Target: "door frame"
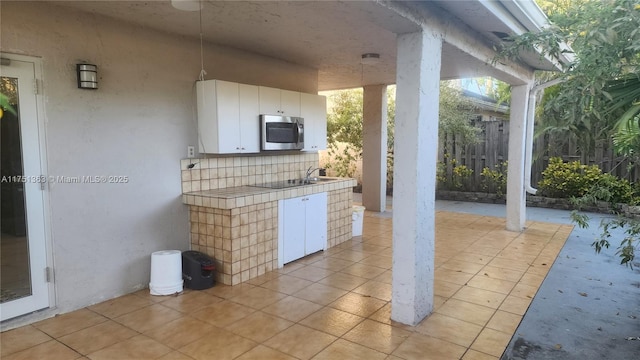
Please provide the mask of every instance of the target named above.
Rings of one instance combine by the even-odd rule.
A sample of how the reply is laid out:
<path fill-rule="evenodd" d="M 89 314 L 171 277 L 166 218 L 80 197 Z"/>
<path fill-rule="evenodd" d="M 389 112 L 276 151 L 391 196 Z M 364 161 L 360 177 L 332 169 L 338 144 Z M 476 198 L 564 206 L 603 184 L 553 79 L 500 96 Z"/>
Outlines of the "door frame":
<path fill-rule="evenodd" d="M 42 59 L 39 57 L 0 52 L 1 59 L 8 59 L 12 61 L 19 61 L 33 64 L 34 76 L 37 83 L 32 85 L 36 91 L 35 97 L 36 105 L 36 117 L 38 132 L 38 138 L 40 162 L 39 166 L 41 174 L 48 177 L 48 165 L 46 133 L 46 117 L 44 107 L 44 88 Z M 39 310 L 53 309 L 56 305 L 53 246 L 52 241 L 51 210 L 50 201 L 49 184 L 47 183 L 42 191 L 43 221 L 43 228 L 46 268 L 50 270 L 47 275 L 48 279 L 47 285 L 48 307 Z M 8 321 L 33 313 L 28 311 L 26 313 L 3 321 Z"/>

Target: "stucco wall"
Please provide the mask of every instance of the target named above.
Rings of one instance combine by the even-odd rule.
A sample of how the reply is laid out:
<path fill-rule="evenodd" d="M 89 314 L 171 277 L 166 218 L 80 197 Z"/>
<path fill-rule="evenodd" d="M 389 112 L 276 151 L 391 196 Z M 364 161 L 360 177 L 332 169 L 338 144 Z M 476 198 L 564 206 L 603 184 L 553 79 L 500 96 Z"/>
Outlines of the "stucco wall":
<path fill-rule="evenodd" d="M 57 304 L 57 312 L 65 312 L 139 289 L 149 284 L 150 253 L 163 249 L 187 249 L 189 245 L 188 213 L 181 201 L 179 160 L 185 157 L 187 145 L 197 145 L 194 83 L 200 72 L 199 41 L 150 31 L 139 27 L 49 4 L 1 2 L 1 48 L 3 52 L 42 57 L 45 113 L 41 120 L 46 121 L 47 157 L 50 176 L 116 175 L 129 176 L 127 184 L 52 184 L 49 189 Z M 317 70 L 230 49 L 207 44 L 205 54 L 206 79 L 220 79 L 311 92 L 317 91 Z M 97 65 L 99 70 L 99 91 L 76 89 L 75 65 L 81 59 Z"/>

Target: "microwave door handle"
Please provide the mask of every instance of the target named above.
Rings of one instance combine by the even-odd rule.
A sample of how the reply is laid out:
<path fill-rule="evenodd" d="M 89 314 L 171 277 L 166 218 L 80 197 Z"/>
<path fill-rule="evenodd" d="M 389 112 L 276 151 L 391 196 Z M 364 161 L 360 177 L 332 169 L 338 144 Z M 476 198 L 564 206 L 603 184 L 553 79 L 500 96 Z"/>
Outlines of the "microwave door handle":
<path fill-rule="evenodd" d="M 302 125 L 297 121 L 296 122 L 298 135 L 297 133 L 297 140 L 298 144 L 301 144 L 304 140 L 304 129 Z"/>

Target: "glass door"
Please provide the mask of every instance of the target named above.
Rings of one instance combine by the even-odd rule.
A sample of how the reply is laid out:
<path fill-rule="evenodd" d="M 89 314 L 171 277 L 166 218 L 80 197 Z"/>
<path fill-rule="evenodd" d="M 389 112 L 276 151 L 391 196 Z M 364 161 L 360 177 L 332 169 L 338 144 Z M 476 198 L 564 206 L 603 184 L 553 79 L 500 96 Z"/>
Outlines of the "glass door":
<path fill-rule="evenodd" d="M 50 306 L 46 270 L 46 251 L 44 213 L 44 193 L 41 158 L 40 137 L 35 79 L 36 67 L 34 62 L 16 60 L 3 55 L 0 70 L 0 203 L 0 320 L 5 320 Z"/>

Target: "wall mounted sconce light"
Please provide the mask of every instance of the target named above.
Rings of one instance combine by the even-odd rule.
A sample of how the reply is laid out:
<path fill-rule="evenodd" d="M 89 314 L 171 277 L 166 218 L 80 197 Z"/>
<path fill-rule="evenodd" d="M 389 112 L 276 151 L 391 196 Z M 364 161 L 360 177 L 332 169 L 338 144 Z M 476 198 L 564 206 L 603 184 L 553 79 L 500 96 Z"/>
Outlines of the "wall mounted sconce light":
<path fill-rule="evenodd" d="M 98 89 L 97 66 L 92 64 L 76 64 L 77 76 L 77 80 L 78 88 L 83 89 Z"/>

